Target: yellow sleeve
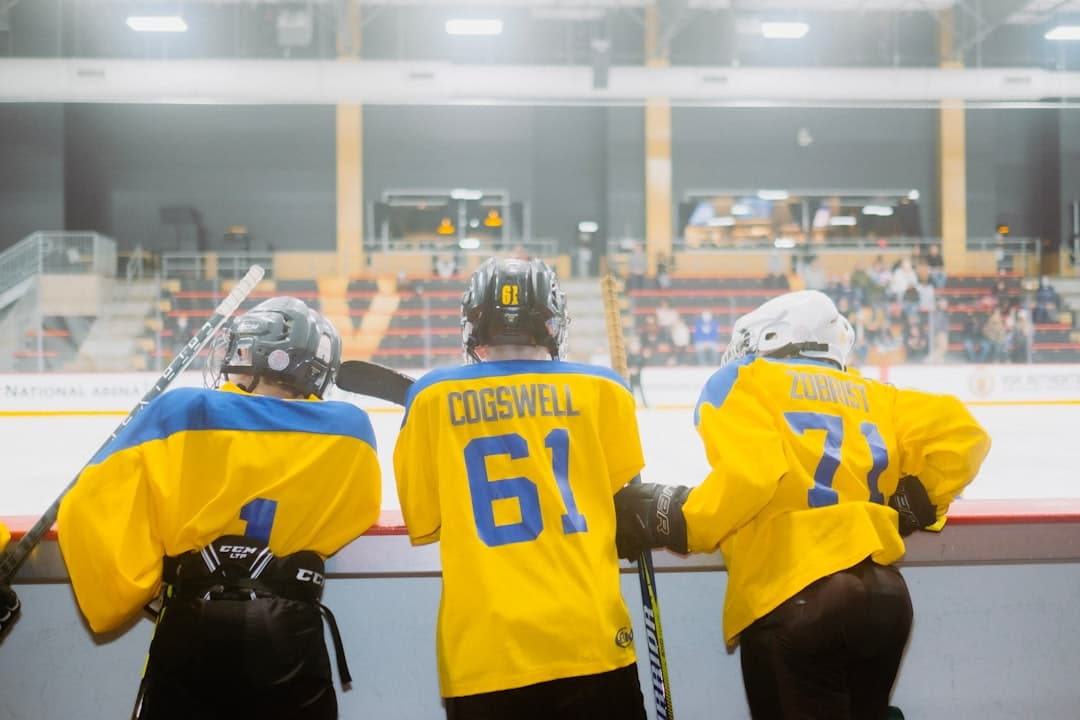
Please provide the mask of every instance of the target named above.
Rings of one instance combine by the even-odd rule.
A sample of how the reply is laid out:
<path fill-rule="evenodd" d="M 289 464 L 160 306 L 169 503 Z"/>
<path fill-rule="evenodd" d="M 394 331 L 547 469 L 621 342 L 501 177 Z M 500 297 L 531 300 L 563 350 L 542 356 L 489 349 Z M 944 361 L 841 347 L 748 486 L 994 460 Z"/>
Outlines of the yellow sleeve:
<path fill-rule="evenodd" d="M 63 498 L 58 512 L 58 540 L 79 605 L 94 632 L 105 632 L 117 628 L 159 593 L 164 549 L 154 525 L 149 479 L 140 448 L 136 446 L 119 451 L 84 469 L 76 484 Z"/>
<path fill-rule="evenodd" d="M 599 424 L 602 446 L 609 470 L 609 479 L 613 493 L 618 491 L 641 472 L 645 464 L 636 413 L 636 401 L 628 388 L 619 383 L 610 382 L 611 397 L 600 406 L 606 410 Z"/>
<path fill-rule="evenodd" d="M 931 502 L 937 507 L 938 517 L 943 518 L 951 502 L 976 476 L 990 448 L 990 437 L 958 399 L 952 396 L 932 394 L 913 390 L 899 389 L 896 393 L 894 409 L 894 425 L 896 429 L 900 454 L 900 474 L 917 476 L 926 489 Z"/>
<path fill-rule="evenodd" d="M 408 408 L 394 448 L 393 461 L 397 489 L 402 515 L 407 527 L 411 543 L 415 546 L 439 541 L 441 527 L 440 496 L 436 470 L 438 459 L 433 449 L 434 439 L 438 437 L 437 431 L 429 428 L 424 405 L 426 399 L 422 391 L 413 399 Z"/>
<path fill-rule="evenodd" d="M 4 524 L 0 522 L 0 552 L 4 549 L 10 540 L 10 533 Z"/>
<path fill-rule="evenodd" d="M 707 457 L 712 469 L 701 485 L 692 489 L 683 508 L 687 526 L 688 548 L 691 552 L 708 552 L 716 549 L 727 536 L 747 523 L 770 501 L 788 468 L 782 438 L 764 400 L 756 395 L 753 381 L 739 375 L 741 362 L 721 369 L 706 384 L 696 410 L 697 429 L 704 443 Z"/>

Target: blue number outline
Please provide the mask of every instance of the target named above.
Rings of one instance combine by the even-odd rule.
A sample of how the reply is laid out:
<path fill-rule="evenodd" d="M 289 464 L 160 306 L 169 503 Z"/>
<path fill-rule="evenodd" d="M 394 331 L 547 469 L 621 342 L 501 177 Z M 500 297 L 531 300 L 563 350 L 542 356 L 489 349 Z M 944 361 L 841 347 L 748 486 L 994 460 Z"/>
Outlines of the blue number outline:
<path fill-rule="evenodd" d="M 826 434 L 821 458 L 814 472 L 814 487 L 808 491 L 808 503 L 810 507 L 821 507 L 839 503 L 839 495 L 832 485 L 841 461 L 841 451 L 844 434 L 842 416 L 816 412 L 785 412 L 784 416 L 790 428 L 797 434 L 801 435 L 808 430 L 824 430 Z M 878 487 L 879 477 L 889 464 L 888 450 L 876 424 L 864 420 L 860 425 L 860 432 L 868 444 L 872 460 L 872 466 L 866 475 L 870 502 L 884 504 L 884 498 Z"/>
<path fill-rule="evenodd" d="M 520 459 L 531 455 L 527 440 L 517 432 L 471 439 L 464 449 L 466 470 L 474 519 L 480 539 L 490 547 L 535 540 L 544 529 L 537 483 L 523 476 L 490 480 L 486 466 L 486 458 L 492 455 L 509 455 L 511 459 Z M 563 533 L 568 534 L 588 531 L 586 517 L 578 511 L 569 479 L 569 432 L 564 428 L 555 428 L 545 437 L 544 446 L 549 450 L 553 474 L 566 510 L 561 516 Z M 518 498 L 521 520 L 507 525 L 496 525 L 494 515 L 494 500 Z"/>
<path fill-rule="evenodd" d="M 552 468 L 559 491 L 567 511 L 561 517 L 564 534 L 571 534 L 588 531 L 586 518 L 578 511 L 572 489 L 569 482 L 569 431 L 564 428 L 558 428 L 551 431 L 545 438 L 545 447 L 551 450 Z"/>
<path fill-rule="evenodd" d="M 255 498 L 242 507 L 240 513 L 240 519 L 247 522 L 244 535 L 269 543 L 269 541 L 278 504 L 278 501 L 262 498 Z"/>

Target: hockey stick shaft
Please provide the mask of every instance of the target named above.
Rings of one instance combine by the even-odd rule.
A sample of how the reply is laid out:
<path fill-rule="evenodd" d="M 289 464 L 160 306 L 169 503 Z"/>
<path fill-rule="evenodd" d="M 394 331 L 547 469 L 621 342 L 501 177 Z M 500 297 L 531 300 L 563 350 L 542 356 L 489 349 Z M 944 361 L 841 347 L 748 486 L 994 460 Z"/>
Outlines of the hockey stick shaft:
<path fill-rule="evenodd" d="M 674 720 L 670 682 L 663 639 L 660 611 L 651 552 L 645 550 L 638 558 L 637 564 L 643 607 L 644 623 L 648 648 L 656 720 Z M 619 304 L 618 280 L 608 273 L 602 280 L 602 291 L 612 368 L 624 378 L 628 378 L 628 369 Z"/>
<path fill-rule="evenodd" d="M 404 407 L 406 394 L 415 379 L 388 367 L 367 361 L 351 360 L 342 362 L 335 378 L 335 383 L 340 390 L 384 400 Z"/>
<path fill-rule="evenodd" d="M 254 264 L 227 296 L 215 309 L 212 315 L 199 329 L 177 354 L 151 387 L 120 423 L 42 515 L 13 548 L 0 559 L 0 581 L 9 583 L 24 560 L 55 523 L 61 502 L 65 494 L 74 486 L 82 472 L 93 458 L 113 440 L 147 404 L 163 393 L 175 378 L 187 367 L 216 332 L 247 296 L 264 275 L 264 269 Z"/>

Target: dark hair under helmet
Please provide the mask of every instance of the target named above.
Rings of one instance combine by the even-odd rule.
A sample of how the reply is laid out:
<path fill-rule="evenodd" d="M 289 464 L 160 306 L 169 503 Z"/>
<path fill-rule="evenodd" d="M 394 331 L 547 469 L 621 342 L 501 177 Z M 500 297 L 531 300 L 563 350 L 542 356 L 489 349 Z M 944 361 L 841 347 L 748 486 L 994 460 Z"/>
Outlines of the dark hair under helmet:
<path fill-rule="evenodd" d="M 230 373 L 253 376 L 253 380 L 245 390 L 253 391 L 260 380 L 271 380 L 305 397 L 312 395 L 322 398 L 326 389 L 333 380 L 341 361 L 341 338 L 333 324 L 295 297 L 278 297 L 264 301 L 230 322 L 215 338 L 207 365 L 211 385 L 216 387 L 222 378 L 228 379 Z"/>
<path fill-rule="evenodd" d="M 480 361 L 475 349 L 482 346 L 507 345 L 536 345 L 546 348 L 554 360 L 564 355 L 567 326 L 569 322 L 564 294 L 559 288 L 555 272 L 541 259 L 501 259 L 489 258 L 476 269 L 462 298 L 461 320 L 464 351 L 473 361 Z"/>

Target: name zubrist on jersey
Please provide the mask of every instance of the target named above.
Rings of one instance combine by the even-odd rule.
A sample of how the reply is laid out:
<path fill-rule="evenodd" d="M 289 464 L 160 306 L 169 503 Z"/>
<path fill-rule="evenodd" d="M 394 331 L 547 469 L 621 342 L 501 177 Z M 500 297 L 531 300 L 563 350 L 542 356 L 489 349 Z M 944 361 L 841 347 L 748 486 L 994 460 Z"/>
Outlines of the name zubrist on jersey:
<path fill-rule="evenodd" d="M 449 393 L 447 397 L 451 425 L 459 425 L 535 416 L 568 417 L 580 416 L 580 411 L 573 408 L 570 388 L 566 385 L 559 387 L 553 384 L 530 383 L 516 385 L 488 387 Z"/>
<path fill-rule="evenodd" d="M 869 412 L 866 388 L 860 383 L 845 379 L 841 380 L 822 373 L 795 371 L 786 371 L 791 378 L 790 399 L 816 401 L 836 403 Z"/>

